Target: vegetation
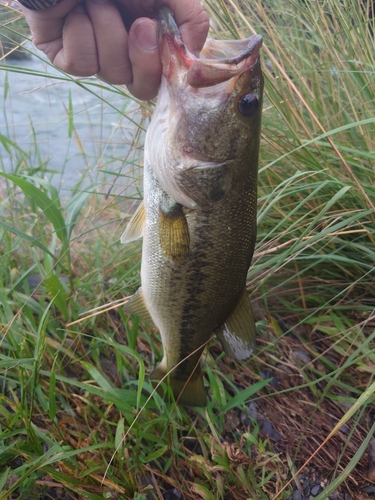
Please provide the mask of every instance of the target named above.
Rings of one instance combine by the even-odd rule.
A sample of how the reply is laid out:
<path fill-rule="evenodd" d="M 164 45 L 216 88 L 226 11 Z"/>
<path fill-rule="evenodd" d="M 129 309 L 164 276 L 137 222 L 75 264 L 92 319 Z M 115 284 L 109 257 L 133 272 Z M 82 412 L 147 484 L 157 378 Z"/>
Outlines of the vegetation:
<path fill-rule="evenodd" d="M 29 28 L 24 18 L 17 10 L 5 5 L 0 5 L 0 58 L 2 59 L 6 58 L 11 59 L 22 59 L 29 58 L 30 54 L 22 48 L 29 34 Z"/>
<path fill-rule="evenodd" d="M 147 125 L 149 105 L 121 118 L 125 127 L 131 122 L 132 153 L 124 160 L 126 169 L 116 170 L 109 165 L 100 185 L 84 176 L 64 201 L 48 173 L 48 159 L 40 157 L 37 137 L 31 150 L 24 150 L 6 134 L 0 135 L 2 158 L 12 157 L 13 172 L 1 171 L 0 228 L 0 498 L 59 498 L 65 490 L 71 498 L 160 499 L 284 499 L 316 493 L 315 498 L 370 498 L 375 478 L 374 463 L 375 269 L 375 171 L 375 80 L 374 23 L 360 0 L 323 0 L 316 2 L 293 0 L 206 0 L 215 38 L 243 38 L 255 32 L 264 35 L 263 64 L 266 81 L 259 184 L 258 244 L 247 284 L 256 310 L 259 339 L 254 357 L 244 363 L 227 359 L 213 338 L 205 360 L 206 383 L 211 398 L 206 409 L 187 409 L 162 401 L 152 390 L 146 377 L 161 355 L 161 343 L 157 331 L 122 312 L 121 302 L 139 286 L 140 245 L 120 246 L 123 222 L 140 200 L 142 131 Z M 75 139 L 74 105 L 67 101 L 67 134 Z M 104 84 L 78 80 L 77 85 L 99 94 Z M 4 101 L 12 90 L 4 86 Z M 119 90 L 108 87 L 117 100 Z M 117 190 L 107 183 L 116 179 Z M 104 169 L 98 154 L 98 170 Z M 61 74 L 60 82 L 70 80 Z"/>

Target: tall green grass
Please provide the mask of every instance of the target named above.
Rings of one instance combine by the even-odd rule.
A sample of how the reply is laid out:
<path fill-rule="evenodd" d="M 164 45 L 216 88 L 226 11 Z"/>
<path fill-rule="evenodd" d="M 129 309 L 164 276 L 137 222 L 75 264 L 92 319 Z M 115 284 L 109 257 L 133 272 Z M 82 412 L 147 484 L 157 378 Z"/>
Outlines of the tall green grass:
<path fill-rule="evenodd" d="M 28 57 L 28 53 L 23 48 L 26 38 L 29 34 L 29 28 L 22 14 L 9 6 L 1 4 L 0 7 L 0 59 L 8 58 L 13 59 L 24 59 Z"/>
<path fill-rule="evenodd" d="M 22 149 L 8 134 L 1 137 L 2 154 L 14 155 L 14 172 L 1 172 L 0 228 L 0 498 L 44 498 L 60 485 L 75 498 L 161 498 L 167 492 L 193 499 L 288 499 L 305 474 L 318 476 L 325 488 L 316 498 L 325 499 L 337 488 L 356 499 L 367 480 L 367 448 L 373 433 L 374 379 L 375 232 L 374 223 L 375 185 L 375 78 L 373 21 L 365 17 L 360 1 L 335 2 L 207 0 L 205 5 L 212 19 L 213 37 L 242 38 L 256 32 L 264 35 L 263 65 L 266 81 L 259 182 L 258 243 L 247 281 L 258 319 L 259 338 L 255 356 L 245 363 L 228 360 L 213 339 L 204 364 L 210 397 L 207 409 L 189 410 L 162 401 L 151 389 L 146 377 L 161 355 L 161 342 L 155 329 L 124 313 L 118 304 L 139 287 L 140 245 L 124 248 L 118 243 L 125 221 L 141 198 L 141 155 L 149 105 L 142 110 L 120 104 L 119 90 L 94 81 L 76 81 L 83 89 L 101 96 L 104 89 L 113 91 L 104 99 L 118 111 L 118 124 L 128 129 L 130 149 L 123 169 L 101 162 L 110 137 L 99 142 L 96 170 L 106 172 L 94 180 L 87 171 L 68 197 L 63 197 L 44 167 L 46 159 L 39 155 L 37 134 L 32 151 Z M 284 438 L 276 441 L 249 412 L 250 401 Z M 66 134 L 74 139 L 75 109 L 67 100 Z M 2 70 L 28 72 L 27 68 L 1 66 Z M 71 78 L 63 74 L 58 77 L 63 84 Z"/>

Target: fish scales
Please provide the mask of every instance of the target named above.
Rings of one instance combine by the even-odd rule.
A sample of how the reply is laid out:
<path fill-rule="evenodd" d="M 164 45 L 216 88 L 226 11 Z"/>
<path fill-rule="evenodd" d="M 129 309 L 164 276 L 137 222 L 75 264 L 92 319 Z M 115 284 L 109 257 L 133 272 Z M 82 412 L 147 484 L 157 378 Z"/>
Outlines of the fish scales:
<path fill-rule="evenodd" d="M 256 197 L 251 189 L 251 182 L 240 191 L 237 196 L 227 197 L 219 202 L 210 210 L 198 209 L 186 215 L 190 236 L 190 251 L 186 260 L 180 263 L 166 259 L 159 241 L 158 222 L 159 203 L 164 193 L 158 182 L 154 177 L 150 166 L 146 165 L 145 184 L 152 194 L 147 200 L 142 265 L 142 282 L 149 285 L 143 289 L 145 300 L 156 325 L 162 334 L 163 344 L 172 366 L 208 340 L 216 329 L 221 326 L 237 302 L 245 286 L 246 275 L 251 259 L 251 251 L 254 245 L 255 223 L 254 210 L 253 206 L 256 202 Z M 200 352 L 180 366 L 178 372 L 192 373 L 188 366 L 195 366 Z M 223 224 L 225 219 L 230 222 Z"/>
<path fill-rule="evenodd" d="M 161 51 L 164 75 L 155 112 L 146 136 L 144 178 L 144 202 L 124 233 L 123 242 L 132 241 L 143 234 L 141 288 L 124 309 L 151 318 L 160 332 L 163 345 L 163 360 L 151 375 L 151 380 L 160 380 L 169 372 L 169 381 L 176 399 L 186 405 L 204 405 L 206 401 L 200 360 L 203 350 L 215 331 L 228 355 L 241 359 L 248 357 L 254 345 L 255 327 L 246 290 L 246 277 L 251 262 L 256 236 L 257 177 L 263 83 L 259 62 L 260 36 L 236 43 L 208 41 L 208 54 L 219 51 L 221 57 L 195 58 L 183 44 L 169 9 L 163 8 L 160 15 Z"/>

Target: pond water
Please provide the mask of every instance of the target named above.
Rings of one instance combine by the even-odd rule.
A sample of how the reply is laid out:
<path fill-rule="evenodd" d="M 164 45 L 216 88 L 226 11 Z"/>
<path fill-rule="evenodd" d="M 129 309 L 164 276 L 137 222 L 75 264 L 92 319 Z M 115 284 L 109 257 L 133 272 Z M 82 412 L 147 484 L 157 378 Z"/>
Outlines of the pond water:
<path fill-rule="evenodd" d="M 52 183 L 67 193 L 79 183 L 80 187 L 101 181 L 104 189 L 119 192 L 140 176 L 139 166 L 142 156 L 143 133 L 138 130 L 131 121 L 141 122 L 141 115 L 138 105 L 122 94 L 94 78 L 79 81 L 87 90 L 73 81 L 61 81 L 57 78 L 67 78 L 48 64 L 45 58 L 34 57 L 20 61 L 9 61 L 0 68 L 0 96 L 1 101 L 0 114 L 0 169 L 32 175 L 36 173 L 52 180 Z M 15 143 L 9 145 L 8 138 Z M 101 85 L 106 88 L 102 89 L 95 85 Z M 25 69 L 29 74 L 22 73 Z"/>

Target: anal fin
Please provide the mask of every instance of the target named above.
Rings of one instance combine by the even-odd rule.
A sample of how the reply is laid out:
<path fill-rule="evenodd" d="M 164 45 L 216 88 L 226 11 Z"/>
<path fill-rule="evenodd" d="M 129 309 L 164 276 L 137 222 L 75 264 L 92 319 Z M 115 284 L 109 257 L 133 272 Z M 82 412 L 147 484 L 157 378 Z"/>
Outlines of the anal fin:
<path fill-rule="evenodd" d="M 233 311 L 221 327 L 216 330 L 215 332 L 227 355 L 235 359 L 243 360 L 249 357 L 252 353 L 254 348 L 256 335 L 256 329 L 251 304 L 245 287 L 236 306 Z"/>
<path fill-rule="evenodd" d="M 124 310 L 127 312 L 134 314 L 147 321 L 153 323 L 153 320 L 149 312 L 143 296 L 142 288 L 140 287 L 135 294 L 131 296 L 126 304 L 125 303 Z"/>
<path fill-rule="evenodd" d="M 126 244 L 135 241 L 143 236 L 143 232 L 145 223 L 145 219 L 146 215 L 145 208 L 143 200 L 128 223 L 126 228 L 120 239 L 121 243 Z"/>

